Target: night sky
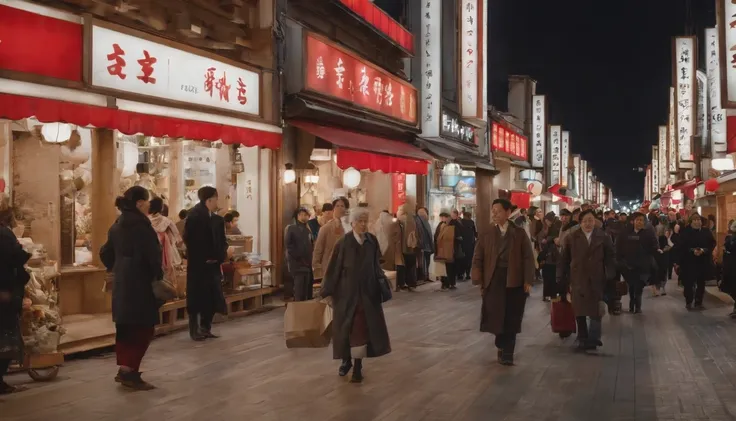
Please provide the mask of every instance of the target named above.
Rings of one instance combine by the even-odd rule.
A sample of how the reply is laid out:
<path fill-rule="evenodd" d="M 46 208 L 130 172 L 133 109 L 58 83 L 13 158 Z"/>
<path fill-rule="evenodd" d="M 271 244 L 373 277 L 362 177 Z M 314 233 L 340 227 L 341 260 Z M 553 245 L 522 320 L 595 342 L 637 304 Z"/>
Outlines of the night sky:
<path fill-rule="evenodd" d="M 608 2 L 585 0 L 489 0 L 489 102 L 497 108 L 507 110 L 508 74 L 530 75 L 538 81 L 537 92 L 548 97 L 551 124 L 560 124 L 571 133 L 571 153 L 582 154 L 602 182 L 612 188 L 615 197 L 628 198 L 642 197 L 645 173 L 635 171 L 635 167 L 644 167 L 651 161 L 651 146 L 657 143 L 658 126 L 667 124 L 671 78 L 672 36 L 697 34 L 702 38 L 704 28 L 715 25 L 715 0 L 620 0 Z M 376 0 L 376 4 L 398 17 L 401 2 L 396 0 Z M 704 69 L 702 41 L 697 43 L 700 55 L 699 68 Z"/>

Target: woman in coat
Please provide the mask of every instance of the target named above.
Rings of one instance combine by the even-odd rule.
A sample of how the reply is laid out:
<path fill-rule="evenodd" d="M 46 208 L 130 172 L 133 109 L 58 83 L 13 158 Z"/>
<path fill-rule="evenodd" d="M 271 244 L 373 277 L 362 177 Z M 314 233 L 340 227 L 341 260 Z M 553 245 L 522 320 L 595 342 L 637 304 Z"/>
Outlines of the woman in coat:
<path fill-rule="evenodd" d="M 642 312 L 642 295 L 644 286 L 651 278 L 656 266 L 656 259 L 659 252 L 659 244 L 653 228 L 646 228 L 647 219 L 643 213 L 635 212 L 631 217 L 631 223 L 622 229 L 616 242 L 616 257 L 618 265 L 629 287 L 629 311 L 637 314 Z"/>
<path fill-rule="evenodd" d="M 456 290 L 457 266 L 457 254 L 460 249 L 461 233 L 457 221 L 451 219 L 451 215 L 446 212 L 441 212 L 440 217 L 441 221 L 435 231 L 434 237 L 436 254 L 434 259 L 436 263 L 444 264 L 445 268 L 444 276 L 440 276 L 442 285 L 440 291 Z"/>
<path fill-rule="evenodd" d="M 703 302 L 706 279 L 711 272 L 712 254 L 716 242 L 711 231 L 703 226 L 703 219 L 699 214 L 693 213 L 689 219 L 689 226 L 682 230 L 677 246 L 679 254 L 677 260 L 679 268 L 679 276 L 684 286 L 684 292 L 686 303 L 686 307 L 689 311 L 694 308 L 700 310 L 704 309 Z"/>
<path fill-rule="evenodd" d="M 12 360 L 23 361 L 23 342 L 21 334 L 20 319 L 23 302 L 25 286 L 30 278 L 24 267 L 30 256 L 21 246 L 11 228 L 14 222 L 11 208 L 0 211 L 0 395 L 12 393 L 21 390 L 4 382 L 3 378 L 7 371 Z"/>
<path fill-rule="evenodd" d="M 724 244 L 722 262 L 723 260 L 723 276 L 720 288 L 720 290 L 730 295 L 735 302 L 733 310 L 730 315 L 731 318 L 736 318 L 736 221 L 733 220 L 729 222 L 729 231 L 725 239 Z"/>
<path fill-rule="evenodd" d="M 583 350 L 595 350 L 598 346 L 602 346 L 601 338 L 602 332 L 601 321 L 605 310 L 604 295 L 609 283 L 614 280 L 616 272 L 614 250 L 611 238 L 602 229 L 597 227 L 596 219 L 592 210 L 581 211 L 580 220 L 580 229 L 573 231 L 567 238 L 557 268 L 557 278 L 562 291 L 570 290 L 572 302 L 578 328 L 578 349 Z M 590 330 L 587 322 L 590 318 Z M 562 294 L 564 300 L 567 294 Z"/>
<path fill-rule="evenodd" d="M 326 223 L 320 230 L 315 243 L 312 261 L 313 276 L 315 281 L 321 280 L 328 265 L 335 246 L 338 240 L 346 234 L 346 230 L 342 221 L 349 207 L 349 201 L 343 197 L 333 200 L 333 219 Z"/>
<path fill-rule="evenodd" d="M 391 233 L 391 243 L 394 249 L 396 256 L 395 261 L 397 266 L 396 282 L 397 280 L 396 290 L 405 289 L 412 292 L 417 285 L 417 272 L 416 251 L 419 245 L 417 228 L 413 214 L 414 210 L 412 205 L 407 203 L 399 207 L 396 221 L 393 223 Z"/>
<path fill-rule="evenodd" d="M 332 325 L 333 339 L 333 357 L 342 361 L 338 374 L 344 378 L 353 368 L 351 382 L 359 382 L 363 381 L 362 364 L 363 358 L 379 357 L 391 352 L 390 340 L 382 306 L 382 298 L 380 282 L 387 282 L 379 261 L 380 253 L 378 242 L 375 236 L 367 232 L 368 218 L 368 211 L 362 207 L 351 212 L 352 231 L 342 237 L 336 244 L 323 279 L 320 295 L 325 298 L 331 297 L 334 312 Z"/>
<path fill-rule="evenodd" d="M 549 301 L 557 295 L 556 270 L 557 259 L 559 258 L 559 252 L 558 248 L 559 240 L 555 241 L 559 236 L 560 225 L 556 220 L 555 213 L 551 212 L 545 215 L 543 229 L 537 233 L 536 243 L 539 245 L 539 253 L 537 257 L 537 261 L 541 269 L 543 282 L 543 301 Z"/>
<path fill-rule="evenodd" d="M 119 371 L 114 380 L 129 388 L 139 390 L 149 390 L 155 388 L 141 378 L 140 365 L 154 335 L 154 326 L 159 322 L 159 309 L 163 303 L 158 301 L 154 295 L 152 283 L 163 278 L 161 245 L 147 215 L 149 208 L 149 191 L 142 186 L 134 186 L 127 190 L 123 196 L 116 199 L 115 206 L 120 210 L 121 214 L 109 230 L 107 242 L 101 247 L 100 257 L 107 270 L 113 272 L 114 278 L 112 297 L 112 314 L 116 329 L 116 352 Z"/>

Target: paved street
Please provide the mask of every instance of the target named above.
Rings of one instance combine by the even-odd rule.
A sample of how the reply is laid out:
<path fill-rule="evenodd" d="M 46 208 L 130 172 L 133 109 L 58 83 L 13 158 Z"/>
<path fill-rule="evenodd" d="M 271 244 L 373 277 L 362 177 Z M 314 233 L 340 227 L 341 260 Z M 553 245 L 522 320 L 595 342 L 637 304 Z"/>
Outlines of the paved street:
<path fill-rule="evenodd" d="M 144 364 L 145 377 L 160 388 L 149 393 L 124 391 L 111 381 L 116 370 L 114 355 L 70 362 L 64 367 L 57 382 L 29 384 L 30 390 L 0 400 L 0 420 L 222 420 L 235 418 L 245 420 L 398 421 L 549 420 L 638 420 L 736 420 L 736 322 L 725 318 L 730 306 L 708 295 L 708 311 L 688 314 L 673 282 L 667 297 L 652 298 L 646 293 L 643 316 L 624 315 L 604 320 L 604 347 L 598 355 L 582 355 L 572 352 L 572 337 L 564 342 L 550 332 L 548 306 L 539 300 L 539 286 L 528 305 L 515 368 L 497 366 L 491 336 L 478 333 L 479 290 L 463 283 L 457 293 L 437 293 L 437 283 L 424 286 L 419 293 L 400 293 L 386 308 L 394 353 L 386 357 L 367 361 L 363 385 L 350 384 L 337 376 L 337 363 L 330 360 L 331 349 L 287 350 L 283 344 L 281 310 L 216 326 L 224 338 L 195 345 L 182 333 L 156 340 Z M 14 375 L 9 380 L 15 384 L 27 382 L 27 375 Z"/>

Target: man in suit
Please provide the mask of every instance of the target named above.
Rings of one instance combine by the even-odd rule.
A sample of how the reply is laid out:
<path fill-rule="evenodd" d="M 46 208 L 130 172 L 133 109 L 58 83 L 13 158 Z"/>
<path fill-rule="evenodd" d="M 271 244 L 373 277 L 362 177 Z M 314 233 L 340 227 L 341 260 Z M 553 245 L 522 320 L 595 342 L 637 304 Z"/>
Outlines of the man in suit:
<path fill-rule="evenodd" d="M 222 285 L 222 277 L 221 264 L 228 259 L 228 246 L 225 234 L 225 219 L 215 213 L 218 208 L 218 193 L 214 187 L 205 186 L 199 189 L 198 193 L 199 203 L 192 208 L 186 219 L 184 234 L 184 239 L 188 253 L 187 268 L 187 309 L 189 316 L 190 337 L 196 341 L 218 337 L 211 332 L 213 318 L 215 313 L 226 314 L 226 305 Z"/>

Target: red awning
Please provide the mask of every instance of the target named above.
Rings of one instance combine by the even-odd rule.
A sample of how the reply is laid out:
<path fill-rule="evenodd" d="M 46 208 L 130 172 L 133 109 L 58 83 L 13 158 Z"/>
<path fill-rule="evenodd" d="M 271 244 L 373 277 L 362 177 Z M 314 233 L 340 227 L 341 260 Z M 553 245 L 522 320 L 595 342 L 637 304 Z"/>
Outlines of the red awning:
<path fill-rule="evenodd" d="M 281 134 L 248 128 L 168 117 L 150 115 L 108 108 L 49 99 L 14 95 L 0 93 L 0 117 L 12 120 L 34 117 L 43 123 L 62 122 L 82 126 L 90 126 L 117 130 L 127 135 L 141 133 L 147 136 L 182 138 L 194 140 L 222 141 L 226 144 L 238 143 L 249 147 L 256 146 L 277 149 L 281 146 Z"/>
<path fill-rule="evenodd" d="M 319 125 L 303 121 L 289 121 L 289 124 L 304 130 L 333 144 L 338 148 L 337 157 L 337 166 L 342 169 L 346 169 L 352 167 L 359 170 L 380 171 L 387 173 L 401 173 L 426 175 L 428 171 L 428 164 L 433 158 L 416 147 L 404 142 Z"/>

